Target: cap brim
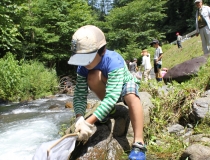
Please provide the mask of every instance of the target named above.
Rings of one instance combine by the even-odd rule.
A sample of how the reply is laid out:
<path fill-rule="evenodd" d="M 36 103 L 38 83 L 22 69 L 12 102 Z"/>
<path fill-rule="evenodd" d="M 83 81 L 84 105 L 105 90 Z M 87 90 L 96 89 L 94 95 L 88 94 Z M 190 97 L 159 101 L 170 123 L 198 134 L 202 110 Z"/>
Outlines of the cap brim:
<path fill-rule="evenodd" d="M 77 53 L 79 54 L 72 54 L 72 55 L 69 60 L 68 63 L 68 64 L 72 65 L 85 66 L 89 65 L 94 59 L 97 53 L 97 51 L 96 51 L 92 53 L 82 54 Z"/>
<path fill-rule="evenodd" d="M 200 2 L 199 3 L 202 1 L 196 1 L 194 3 Z"/>

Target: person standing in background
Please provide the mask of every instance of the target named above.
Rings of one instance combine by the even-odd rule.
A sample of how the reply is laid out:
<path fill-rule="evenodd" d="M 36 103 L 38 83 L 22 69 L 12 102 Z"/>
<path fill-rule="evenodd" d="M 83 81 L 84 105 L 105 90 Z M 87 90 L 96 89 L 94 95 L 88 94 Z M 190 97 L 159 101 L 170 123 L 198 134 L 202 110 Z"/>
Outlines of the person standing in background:
<path fill-rule="evenodd" d="M 160 81 L 162 81 L 161 68 L 162 64 L 162 60 L 163 52 L 161 46 L 159 45 L 159 41 L 155 39 L 156 40 L 154 40 L 149 44 L 152 46 L 156 49 L 154 55 L 154 71 L 156 76 L 156 80 L 159 82 Z"/>
<path fill-rule="evenodd" d="M 177 44 L 178 48 L 181 48 L 182 50 L 181 40 L 182 42 L 182 37 L 179 33 L 179 32 L 176 33 L 177 39 Z"/>
<path fill-rule="evenodd" d="M 144 67 L 143 75 L 144 79 L 144 81 L 149 81 L 147 80 L 151 79 L 150 72 L 152 68 L 150 60 L 150 55 L 146 49 L 141 51 L 143 52 L 141 54 L 143 55 L 142 59 L 142 63 L 141 66 Z"/>
<path fill-rule="evenodd" d="M 200 35 L 202 43 L 202 47 L 204 54 L 209 54 L 210 52 L 210 7 L 208 6 L 203 5 L 203 4 L 202 0 L 195 0 L 195 6 L 198 8 L 196 12 L 196 36 Z"/>
<path fill-rule="evenodd" d="M 129 68 L 129 65 L 130 61 L 128 60 L 126 60 L 127 68 Z"/>
<path fill-rule="evenodd" d="M 136 67 L 137 69 L 137 60 L 138 59 L 134 58 L 132 63 L 131 61 L 129 64 L 129 70 L 135 77 L 136 71 L 137 73 Z"/>

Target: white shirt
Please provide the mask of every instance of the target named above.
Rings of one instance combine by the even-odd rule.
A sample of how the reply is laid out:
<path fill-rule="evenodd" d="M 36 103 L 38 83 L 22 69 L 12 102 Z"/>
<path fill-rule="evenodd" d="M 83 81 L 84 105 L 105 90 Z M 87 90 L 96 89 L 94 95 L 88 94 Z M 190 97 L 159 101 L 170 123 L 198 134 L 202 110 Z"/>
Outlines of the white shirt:
<path fill-rule="evenodd" d="M 143 56 L 142 61 L 142 67 L 143 65 L 145 70 L 149 69 L 150 70 L 152 68 L 150 60 L 150 54 Z"/>
<path fill-rule="evenodd" d="M 154 55 L 154 60 L 156 60 L 161 56 L 159 55 L 163 54 L 162 49 L 159 45 L 158 49 L 157 47 Z M 161 65 L 162 63 L 162 58 L 156 63 L 159 64 Z"/>
<path fill-rule="evenodd" d="M 202 5 L 201 14 L 205 20 L 209 29 L 210 29 L 210 7 L 208 6 Z M 196 29 L 197 33 L 199 33 L 198 22 L 198 9 L 196 12 Z"/>
<path fill-rule="evenodd" d="M 182 40 L 182 36 L 178 35 L 177 37 L 177 41 L 181 41 Z"/>

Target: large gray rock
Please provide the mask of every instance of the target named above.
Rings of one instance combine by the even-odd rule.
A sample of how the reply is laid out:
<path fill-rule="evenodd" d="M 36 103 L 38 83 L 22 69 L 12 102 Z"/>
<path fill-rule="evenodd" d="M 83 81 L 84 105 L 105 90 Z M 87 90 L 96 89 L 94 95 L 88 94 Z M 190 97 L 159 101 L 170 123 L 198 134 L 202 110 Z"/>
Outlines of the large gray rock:
<path fill-rule="evenodd" d="M 130 145 L 126 137 L 130 121 L 128 110 L 125 106 L 117 105 L 116 106 L 116 112 L 112 117 L 112 119 L 103 124 L 97 123 L 96 124 L 97 130 L 88 141 L 84 144 L 77 142 L 76 146 L 74 150 L 71 155 L 70 160 L 76 160 L 99 159 L 103 159 L 112 160 L 121 159 L 121 157 L 124 151 L 126 151 L 130 149 Z"/>
<path fill-rule="evenodd" d="M 200 120 L 201 119 L 205 118 L 205 116 L 210 114 L 210 98 L 208 97 L 203 97 L 196 99 L 193 103 L 193 111 L 190 115 L 191 120 L 196 121 Z"/>
<path fill-rule="evenodd" d="M 165 83 L 170 82 L 173 80 L 174 80 L 180 83 L 189 80 L 191 77 L 196 76 L 196 75 L 199 70 L 199 68 L 207 62 L 208 55 L 203 55 L 184 62 L 175 66 L 169 70 L 168 71 L 163 78 L 163 79 Z"/>
<path fill-rule="evenodd" d="M 194 144 L 188 147 L 187 148 L 183 153 L 180 159 L 180 160 L 184 160 L 188 159 L 193 160 L 210 160 L 210 147 L 204 146 L 200 144 Z"/>

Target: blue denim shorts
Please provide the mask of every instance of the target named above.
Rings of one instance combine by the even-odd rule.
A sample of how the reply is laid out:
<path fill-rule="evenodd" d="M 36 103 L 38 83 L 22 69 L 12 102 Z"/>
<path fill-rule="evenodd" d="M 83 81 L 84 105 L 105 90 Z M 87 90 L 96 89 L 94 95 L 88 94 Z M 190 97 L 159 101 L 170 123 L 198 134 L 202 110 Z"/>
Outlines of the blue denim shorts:
<path fill-rule="evenodd" d="M 132 94 L 130 93 L 137 95 L 135 96 L 139 97 L 139 90 L 138 92 L 139 87 L 138 84 L 134 83 L 136 82 L 130 81 L 125 84 L 123 86 L 120 98 L 119 98 L 118 102 L 123 102 L 125 105 L 126 103 L 124 100 L 124 96 L 128 94 Z"/>

